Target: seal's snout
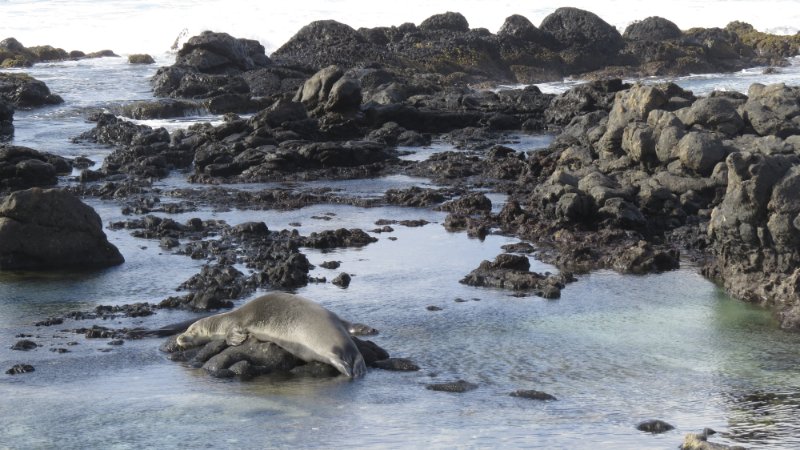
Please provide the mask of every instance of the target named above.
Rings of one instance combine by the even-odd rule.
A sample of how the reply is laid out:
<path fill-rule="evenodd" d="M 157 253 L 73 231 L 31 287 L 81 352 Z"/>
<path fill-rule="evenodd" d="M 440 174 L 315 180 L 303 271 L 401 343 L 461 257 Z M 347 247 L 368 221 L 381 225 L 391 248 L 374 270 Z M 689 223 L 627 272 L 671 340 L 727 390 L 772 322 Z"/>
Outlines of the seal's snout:
<path fill-rule="evenodd" d="M 184 334 L 179 335 L 176 340 L 177 343 L 179 347 L 184 348 L 188 347 L 190 343 L 191 339 L 187 336 Z"/>

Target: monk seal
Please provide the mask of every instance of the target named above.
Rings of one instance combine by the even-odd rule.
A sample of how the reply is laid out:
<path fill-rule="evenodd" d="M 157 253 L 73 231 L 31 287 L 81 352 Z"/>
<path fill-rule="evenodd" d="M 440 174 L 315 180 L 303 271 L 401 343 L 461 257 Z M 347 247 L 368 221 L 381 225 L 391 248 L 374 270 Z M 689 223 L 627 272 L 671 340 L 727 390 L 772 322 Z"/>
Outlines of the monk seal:
<path fill-rule="evenodd" d="M 364 359 L 348 333 L 347 327 L 349 323 L 342 320 L 335 314 L 309 299 L 296 295 L 285 293 L 271 293 L 255 299 L 235 310 L 201 319 L 193 324 L 177 338 L 177 343 L 182 347 L 196 346 L 224 336 L 228 345 L 234 346 L 242 344 L 250 334 L 260 341 L 272 342 L 306 362 L 316 361 L 331 365 L 348 377 L 358 377 L 367 373 Z"/>

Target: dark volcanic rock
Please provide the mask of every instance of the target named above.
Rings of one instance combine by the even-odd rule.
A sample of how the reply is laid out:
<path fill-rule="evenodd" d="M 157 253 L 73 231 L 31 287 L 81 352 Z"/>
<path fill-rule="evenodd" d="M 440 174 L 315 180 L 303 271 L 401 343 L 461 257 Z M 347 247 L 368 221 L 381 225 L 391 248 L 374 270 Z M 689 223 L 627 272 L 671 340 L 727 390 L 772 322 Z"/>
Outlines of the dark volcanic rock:
<path fill-rule="evenodd" d="M 321 249 L 327 249 L 345 247 L 361 247 L 377 241 L 378 239 L 371 236 L 362 230 L 358 229 L 346 229 L 342 228 L 332 231 L 314 232 L 304 239 L 302 245 L 306 247 Z"/>
<path fill-rule="evenodd" d="M 782 327 L 789 329 L 800 329 L 798 276 L 800 264 L 800 255 L 797 244 L 800 240 L 800 220 L 796 219 L 800 211 L 800 159 L 795 155 L 779 155 L 769 156 L 757 153 L 737 152 L 729 155 L 726 161 L 728 177 L 728 184 L 724 199 L 712 212 L 708 230 L 713 242 L 714 262 L 704 269 L 704 273 L 711 278 L 720 281 L 731 294 L 738 298 L 772 307 L 778 311 Z"/>
<path fill-rule="evenodd" d="M 469 30 L 469 24 L 465 17 L 459 13 L 453 12 L 447 12 L 442 14 L 437 14 L 426 19 L 419 25 L 419 29 L 425 31 L 458 31 L 465 32 Z"/>
<path fill-rule="evenodd" d="M 0 98 L 0 142 L 10 139 L 14 132 L 13 122 L 14 106 L 6 100 Z"/>
<path fill-rule="evenodd" d="M 510 396 L 515 397 L 523 398 L 533 400 L 548 401 L 552 401 L 557 400 L 555 396 L 544 392 L 533 390 L 518 390 L 511 393 Z"/>
<path fill-rule="evenodd" d="M 478 388 L 478 384 L 471 383 L 464 380 L 458 380 L 453 382 L 449 382 L 432 384 L 427 385 L 426 389 L 435 391 L 457 393 L 462 393 L 470 391 Z"/>
<path fill-rule="evenodd" d="M 24 73 L 0 73 L 0 99 L 5 100 L 20 108 L 27 108 L 38 107 L 63 103 L 63 99 L 60 96 L 52 94 L 44 82 L 38 80 Z"/>
<path fill-rule="evenodd" d="M 64 175 L 70 173 L 72 169 L 69 161 L 61 157 L 24 147 L 5 145 L 0 145 L 0 191 L 11 189 L 51 186 L 57 184 L 57 175 Z"/>
<path fill-rule="evenodd" d="M 531 23 L 526 17 L 516 14 L 515 14 L 505 19 L 504 23 L 498 31 L 497 36 L 501 38 L 512 38 L 524 41 L 540 41 L 545 38 L 545 34 Z"/>
<path fill-rule="evenodd" d="M 663 433 L 674 429 L 674 426 L 668 423 L 661 420 L 648 420 L 642 422 L 638 424 L 636 428 L 641 431 L 657 434 Z"/>
<path fill-rule="evenodd" d="M 652 16 L 640 21 L 635 22 L 629 25 L 624 31 L 623 36 L 626 39 L 645 41 L 659 41 L 680 38 L 682 34 L 679 28 L 672 22 L 666 19 L 656 16 Z"/>
<path fill-rule="evenodd" d="M 94 118 L 98 121 L 96 127 L 73 139 L 77 141 L 86 141 L 112 145 L 117 148 L 104 160 L 100 175 L 106 176 L 121 173 L 128 173 L 142 177 L 161 178 L 167 176 L 171 169 L 186 167 L 190 165 L 194 154 L 191 147 L 179 144 L 172 145 L 169 133 L 163 128 L 154 129 L 145 125 L 137 125 L 131 122 L 118 118 L 111 114 L 104 113 Z M 137 108 L 133 107 L 134 113 Z"/>
<path fill-rule="evenodd" d="M 313 22 L 300 29 L 290 40 L 273 53 L 272 58 L 292 60 L 304 63 L 318 70 L 324 67 L 349 61 L 354 64 L 361 61 L 370 60 L 378 63 L 383 59 L 375 46 L 350 26 L 331 20 L 323 20 Z"/>
<path fill-rule="evenodd" d="M 175 361 L 182 361 L 196 367 L 202 367 L 209 375 L 219 378 L 228 378 L 237 377 L 243 380 L 258 376 L 274 373 L 289 373 L 302 376 L 327 377 L 339 376 L 339 372 L 331 366 L 317 362 L 306 363 L 272 342 L 259 341 L 252 336 L 239 346 L 230 346 L 222 339 L 209 342 L 201 347 L 183 348 L 177 345 L 177 336 L 172 336 L 160 346 L 161 350 L 169 354 L 169 358 Z M 371 341 L 366 341 L 353 337 L 353 340 L 363 357 L 367 366 L 375 367 L 376 361 L 390 361 L 388 353 Z"/>
<path fill-rule="evenodd" d="M 13 350 L 24 351 L 28 351 L 37 348 L 39 345 L 34 342 L 30 340 L 20 340 L 14 344 L 11 348 Z"/>
<path fill-rule="evenodd" d="M 266 56 L 264 47 L 256 41 L 252 40 L 235 38 L 226 33 L 217 33 L 210 31 L 204 31 L 200 35 L 190 38 L 180 49 L 176 58 L 176 65 L 189 67 L 203 73 L 219 73 L 244 71 L 266 66 L 270 64 L 269 58 Z"/>
<path fill-rule="evenodd" d="M 567 282 L 575 280 L 570 274 L 554 275 L 544 275 L 529 271 L 530 263 L 526 256 L 507 254 L 500 254 L 493 262 L 483 261 L 480 266 L 459 282 L 467 285 L 503 288 L 518 291 L 531 291 L 539 296 L 550 299 L 559 298 L 561 290 Z"/>
<path fill-rule="evenodd" d="M 343 272 L 338 275 L 332 280 L 332 284 L 333 284 L 342 288 L 347 288 L 349 285 L 351 281 L 351 277 L 348 273 Z"/>
<path fill-rule="evenodd" d="M 61 269 L 92 267 L 103 267 L 121 264 L 124 260 L 118 249 L 108 242 L 102 230 L 102 222 L 93 209 L 71 195 L 56 189 L 45 190 L 34 188 L 28 190 L 15 192 L 8 196 L 0 206 L 0 270 L 28 270 Z"/>
<path fill-rule="evenodd" d="M 552 35 L 562 50 L 563 57 L 570 68 L 578 72 L 594 70 L 607 65 L 613 61 L 617 52 L 624 47 L 624 41 L 618 31 L 593 13 L 575 8 L 566 7 L 558 9 L 543 20 L 540 26 L 541 30 Z"/>
<path fill-rule="evenodd" d="M 401 358 L 389 358 L 381 360 L 375 361 L 372 366 L 379 369 L 391 371 L 419 371 L 420 367 L 413 362 L 407 359 Z"/>
<path fill-rule="evenodd" d="M 153 57 L 148 54 L 132 54 L 128 56 L 128 62 L 131 64 L 142 64 L 146 65 L 155 63 Z"/>
<path fill-rule="evenodd" d="M 35 371 L 34 366 L 27 364 L 16 364 L 9 369 L 5 372 L 6 374 L 13 375 L 27 373 Z"/>

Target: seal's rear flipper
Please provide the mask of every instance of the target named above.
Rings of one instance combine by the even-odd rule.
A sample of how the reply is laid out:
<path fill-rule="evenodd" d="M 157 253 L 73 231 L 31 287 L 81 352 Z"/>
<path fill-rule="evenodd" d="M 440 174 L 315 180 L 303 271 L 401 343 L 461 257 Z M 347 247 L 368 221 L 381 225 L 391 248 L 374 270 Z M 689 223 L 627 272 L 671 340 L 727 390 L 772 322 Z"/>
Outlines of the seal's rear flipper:
<path fill-rule="evenodd" d="M 226 336 L 226 343 L 230 346 L 236 346 L 240 345 L 247 339 L 248 335 L 244 329 L 239 326 L 233 326 L 228 332 Z"/>

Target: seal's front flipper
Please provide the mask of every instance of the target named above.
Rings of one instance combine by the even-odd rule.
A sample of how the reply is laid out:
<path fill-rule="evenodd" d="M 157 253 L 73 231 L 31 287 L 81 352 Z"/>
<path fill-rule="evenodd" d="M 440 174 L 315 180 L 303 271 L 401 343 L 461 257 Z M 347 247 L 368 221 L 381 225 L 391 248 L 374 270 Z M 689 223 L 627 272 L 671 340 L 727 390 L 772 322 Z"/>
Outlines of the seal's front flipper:
<path fill-rule="evenodd" d="M 226 343 L 230 346 L 236 346 L 240 345 L 247 339 L 248 335 L 246 331 L 241 326 L 237 326 L 230 329 L 226 335 Z"/>

